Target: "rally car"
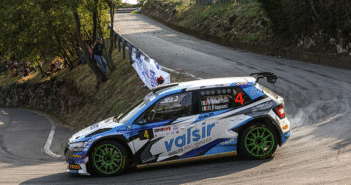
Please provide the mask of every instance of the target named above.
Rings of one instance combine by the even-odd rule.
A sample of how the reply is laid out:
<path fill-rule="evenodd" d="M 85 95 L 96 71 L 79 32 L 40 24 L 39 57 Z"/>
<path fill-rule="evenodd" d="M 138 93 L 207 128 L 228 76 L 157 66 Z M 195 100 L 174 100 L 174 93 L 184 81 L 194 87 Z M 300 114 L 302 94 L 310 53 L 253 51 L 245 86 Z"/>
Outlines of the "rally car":
<path fill-rule="evenodd" d="M 284 114 L 284 99 L 258 83 L 259 78 L 266 78 L 268 82 L 275 83 L 277 76 L 269 72 L 251 74 L 249 77 L 236 77 L 209 79 L 162 85 L 155 88 L 146 96 L 142 102 L 125 113 L 102 121 L 82 130 L 71 137 L 65 149 L 66 160 L 69 164 L 67 171 L 84 175 L 96 174 L 97 175 L 108 176 L 120 174 L 126 169 L 127 165 L 134 164 L 141 167 L 200 159 L 238 154 L 253 159 L 263 159 L 271 156 L 275 151 L 278 145 L 282 145 L 290 136 L 290 124 Z"/>

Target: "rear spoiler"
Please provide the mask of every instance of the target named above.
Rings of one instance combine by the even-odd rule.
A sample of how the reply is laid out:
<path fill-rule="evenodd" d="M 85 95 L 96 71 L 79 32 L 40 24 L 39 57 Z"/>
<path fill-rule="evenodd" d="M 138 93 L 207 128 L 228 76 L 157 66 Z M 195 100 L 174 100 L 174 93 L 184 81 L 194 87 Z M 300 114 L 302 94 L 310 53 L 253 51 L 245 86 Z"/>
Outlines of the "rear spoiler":
<path fill-rule="evenodd" d="M 271 72 L 262 72 L 258 73 L 254 73 L 250 74 L 250 76 L 257 75 L 256 78 L 256 82 L 254 83 L 257 83 L 258 82 L 260 78 L 264 78 L 267 79 L 267 82 L 272 83 L 274 84 L 276 81 L 278 77 L 278 76 Z"/>

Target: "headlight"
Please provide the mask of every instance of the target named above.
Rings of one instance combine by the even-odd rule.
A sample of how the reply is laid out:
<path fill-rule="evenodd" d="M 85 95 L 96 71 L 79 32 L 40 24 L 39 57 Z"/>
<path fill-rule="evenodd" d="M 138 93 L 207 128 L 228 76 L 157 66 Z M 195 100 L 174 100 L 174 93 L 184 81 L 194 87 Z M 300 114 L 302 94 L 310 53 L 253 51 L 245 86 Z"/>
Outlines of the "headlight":
<path fill-rule="evenodd" d="M 69 146 L 69 150 L 76 151 L 82 151 L 83 150 L 86 143 L 87 142 L 76 142 L 78 143 L 73 143 Z"/>

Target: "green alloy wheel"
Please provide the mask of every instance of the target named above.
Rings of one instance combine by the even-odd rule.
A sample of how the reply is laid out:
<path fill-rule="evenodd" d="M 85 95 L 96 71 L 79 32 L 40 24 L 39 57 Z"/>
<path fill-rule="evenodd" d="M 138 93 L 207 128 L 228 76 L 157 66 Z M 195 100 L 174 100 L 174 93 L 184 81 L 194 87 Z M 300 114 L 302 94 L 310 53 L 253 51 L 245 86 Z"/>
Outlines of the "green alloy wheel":
<path fill-rule="evenodd" d="M 240 142 L 239 146 L 243 155 L 248 158 L 255 159 L 263 159 L 268 157 L 272 155 L 275 151 L 277 147 L 277 138 L 275 133 L 271 126 L 265 124 L 259 123 L 255 123 L 245 128 L 242 133 L 240 137 Z"/>
<path fill-rule="evenodd" d="M 99 143 L 95 146 L 94 147 L 92 151 L 90 156 L 91 156 L 90 164 L 95 174 L 101 176 L 110 176 L 117 175 L 121 173 L 125 170 L 126 166 L 127 158 L 127 154 L 125 150 L 122 145 L 121 145 L 117 142 L 111 140 L 107 140 Z"/>

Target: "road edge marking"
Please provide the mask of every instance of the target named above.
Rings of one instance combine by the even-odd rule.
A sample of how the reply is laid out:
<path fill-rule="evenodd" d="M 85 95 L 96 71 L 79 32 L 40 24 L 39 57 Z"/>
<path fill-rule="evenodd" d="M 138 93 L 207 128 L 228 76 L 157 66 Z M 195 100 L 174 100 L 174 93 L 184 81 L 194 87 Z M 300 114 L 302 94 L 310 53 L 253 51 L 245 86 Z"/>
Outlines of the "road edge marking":
<path fill-rule="evenodd" d="M 53 121 L 52 121 L 50 117 L 46 116 L 48 115 L 44 113 L 43 114 L 36 111 L 29 111 L 35 113 L 38 115 L 44 116 L 52 125 L 52 127 L 50 133 L 46 142 L 44 146 L 44 147 L 43 151 L 48 155 L 52 157 L 59 158 L 64 157 L 61 155 L 59 155 L 52 152 L 50 148 L 52 141 L 53 140 L 56 127 L 56 126 Z M 26 111 L 28 111 L 27 109 Z"/>
<path fill-rule="evenodd" d="M 49 136 L 45 145 L 44 146 L 44 151 L 46 154 L 56 158 L 59 158 L 63 156 L 61 155 L 59 155 L 52 152 L 50 148 L 54 135 L 56 127 L 56 126 L 52 120 L 45 114 L 40 114 L 46 117 L 52 125 L 52 126 Z"/>

